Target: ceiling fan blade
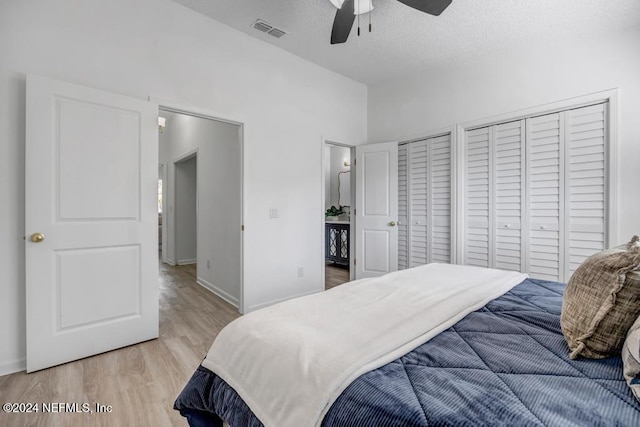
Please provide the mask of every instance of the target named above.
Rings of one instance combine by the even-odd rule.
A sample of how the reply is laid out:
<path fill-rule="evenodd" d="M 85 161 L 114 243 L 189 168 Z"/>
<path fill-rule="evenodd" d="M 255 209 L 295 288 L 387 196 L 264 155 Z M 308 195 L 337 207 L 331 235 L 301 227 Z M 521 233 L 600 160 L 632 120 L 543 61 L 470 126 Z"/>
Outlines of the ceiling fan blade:
<path fill-rule="evenodd" d="M 331 44 L 345 43 L 348 38 L 355 19 L 354 8 L 354 0 L 345 0 L 341 8 L 337 10 L 333 25 L 331 36 Z"/>
<path fill-rule="evenodd" d="M 451 4 L 452 0 L 397 0 L 402 3 L 413 8 L 429 14 L 431 15 L 438 16 Z"/>

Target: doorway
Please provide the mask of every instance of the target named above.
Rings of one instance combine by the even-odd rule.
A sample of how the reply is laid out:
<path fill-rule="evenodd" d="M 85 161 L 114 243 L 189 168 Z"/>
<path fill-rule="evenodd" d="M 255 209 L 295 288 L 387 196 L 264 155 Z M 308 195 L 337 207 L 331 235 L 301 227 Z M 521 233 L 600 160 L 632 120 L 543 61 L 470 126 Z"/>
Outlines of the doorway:
<path fill-rule="evenodd" d="M 323 151 L 324 197 L 325 220 L 323 225 L 324 247 L 324 256 L 325 290 L 335 287 L 352 279 L 353 249 L 352 240 L 352 205 L 352 190 L 354 182 L 351 178 L 352 174 L 352 164 L 354 156 L 354 147 L 339 144 L 331 142 L 325 142 Z"/>
<path fill-rule="evenodd" d="M 242 125 L 203 115 L 160 106 L 159 116 L 164 118 L 159 140 L 159 150 L 160 162 L 165 165 L 166 179 L 163 188 L 163 243 L 162 262 L 172 265 L 196 264 L 196 282 L 233 305 L 242 313 Z"/>
<path fill-rule="evenodd" d="M 197 237 L 198 233 L 197 226 L 197 154 L 190 154 L 187 157 L 174 162 L 175 180 L 174 195 L 174 227 L 175 257 L 177 265 L 197 264 Z"/>

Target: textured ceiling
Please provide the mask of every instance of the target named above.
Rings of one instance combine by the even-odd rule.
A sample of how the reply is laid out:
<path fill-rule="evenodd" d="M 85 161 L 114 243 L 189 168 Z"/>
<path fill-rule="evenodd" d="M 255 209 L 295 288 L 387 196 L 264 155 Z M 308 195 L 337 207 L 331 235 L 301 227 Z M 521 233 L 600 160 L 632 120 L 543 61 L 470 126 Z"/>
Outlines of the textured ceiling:
<path fill-rule="evenodd" d="M 330 45 L 330 33 L 336 10 L 328 0 L 173 0 L 183 5 L 252 36 L 341 74 L 366 84 L 373 84 L 407 75 L 414 74 L 426 69 L 459 62 L 471 58 L 510 49 L 523 49 L 542 46 L 567 39 L 590 40 L 602 34 L 640 26 L 640 0 L 456 0 L 437 18 L 412 9 L 395 0 L 373 0 L 374 9 L 371 15 L 373 32 L 367 33 L 368 15 L 361 15 L 362 36 L 357 37 L 355 25 L 346 44 Z M 252 29 L 251 24 L 259 18 L 289 33 L 279 39 Z"/>

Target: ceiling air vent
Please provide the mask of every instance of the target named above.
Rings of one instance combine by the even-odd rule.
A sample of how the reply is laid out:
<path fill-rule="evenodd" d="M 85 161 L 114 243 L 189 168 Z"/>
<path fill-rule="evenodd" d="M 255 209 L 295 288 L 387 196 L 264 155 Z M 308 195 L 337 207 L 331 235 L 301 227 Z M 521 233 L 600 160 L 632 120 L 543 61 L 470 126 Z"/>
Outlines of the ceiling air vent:
<path fill-rule="evenodd" d="M 252 25 L 252 27 L 260 31 L 268 34 L 274 37 L 280 38 L 287 33 L 280 29 L 274 27 L 268 23 L 258 18 Z"/>

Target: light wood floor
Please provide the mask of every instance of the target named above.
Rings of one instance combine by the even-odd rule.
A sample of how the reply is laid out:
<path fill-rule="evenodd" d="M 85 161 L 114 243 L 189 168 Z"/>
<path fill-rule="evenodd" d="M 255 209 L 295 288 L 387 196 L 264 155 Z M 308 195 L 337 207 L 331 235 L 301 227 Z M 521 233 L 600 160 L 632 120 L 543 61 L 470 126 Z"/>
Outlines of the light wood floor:
<path fill-rule="evenodd" d="M 325 289 L 327 290 L 344 283 L 350 281 L 349 275 L 349 271 L 347 268 L 339 267 L 333 265 L 329 263 L 325 265 Z"/>
<path fill-rule="evenodd" d="M 8 414 L 0 411 L 0 426 L 185 426 L 187 421 L 172 409 L 173 402 L 205 355 L 218 332 L 228 323 L 239 316 L 235 308 L 195 283 L 195 265 L 175 267 L 161 265 L 160 276 L 160 338 L 132 346 L 30 374 L 24 372 L 0 377 L 0 403 L 10 402 L 27 403 L 57 402 L 64 403 L 89 403 L 92 409 L 96 403 L 112 406 L 112 412 L 99 414 L 67 413 L 52 413 Z"/>

